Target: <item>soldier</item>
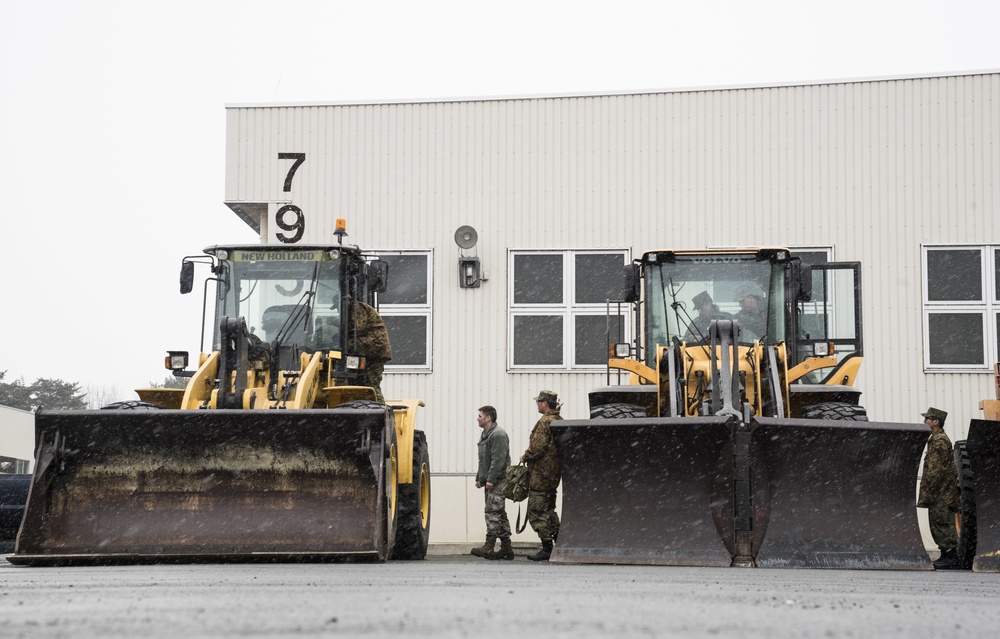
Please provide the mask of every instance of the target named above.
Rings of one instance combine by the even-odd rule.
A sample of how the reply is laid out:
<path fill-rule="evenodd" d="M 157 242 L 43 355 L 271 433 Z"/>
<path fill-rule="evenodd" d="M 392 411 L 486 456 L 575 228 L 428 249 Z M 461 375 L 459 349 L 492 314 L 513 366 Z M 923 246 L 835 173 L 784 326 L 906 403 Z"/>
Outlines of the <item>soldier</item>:
<path fill-rule="evenodd" d="M 738 321 L 742 333 L 746 333 L 743 340 L 748 341 L 758 340 L 766 334 L 766 323 L 767 317 L 764 302 L 766 295 L 761 287 L 755 283 L 738 286 L 733 300 L 738 302 L 741 308 L 732 318 Z"/>
<path fill-rule="evenodd" d="M 917 507 L 928 509 L 928 518 L 930 530 L 934 541 L 942 552 L 940 558 L 933 562 L 935 569 L 953 569 L 960 568 L 956 550 L 958 543 L 954 514 L 960 510 L 960 492 L 952 449 L 952 443 L 943 429 L 947 412 L 931 407 L 926 412 L 921 414 L 932 432 L 928 440 L 920 486 Z"/>
<path fill-rule="evenodd" d="M 721 312 L 719 307 L 714 302 L 708 291 L 703 291 L 692 299 L 693 308 L 699 313 L 692 321 L 687 330 L 685 337 L 685 341 L 690 341 L 702 339 L 706 339 L 708 335 L 708 329 L 711 321 L 730 318 L 729 314 Z"/>
<path fill-rule="evenodd" d="M 520 459 L 527 464 L 529 471 L 529 492 L 527 504 L 527 520 L 542 542 L 542 549 L 527 558 L 534 561 L 545 561 L 549 559 L 558 535 L 560 523 L 558 515 L 555 510 L 557 490 L 561 477 L 561 468 L 554 440 L 549 427 L 551 421 L 563 419 L 559 416 L 558 396 L 552 391 L 544 390 L 535 398 L 537 410 L 542 416 L 536 423 L 530 435 L 529 446 Z"/>
<path fill-rule="evenodd" d="M 504 485 L 506 469 L 510 465 L 509 440 L 507 433 L 496 424 L 497 413 L 494 407 L 487 405 L 479 409 L 477 422 L 482 431 L 478 446 L 478 467 L 475 484 L 477 488 L 485 488 L 485 517 L 487 532 L 485 543 L 482 547 L 472 549 L 471 554 L 493 560 L 514 560 L 514 555 L 511 545 L 511 530 L 505 507 Z M 498 552 L 494 549 L 497 538 L 502 542 Z"/>
<path fill-rule="evenodd" d="M 348 344 L 353 343 L 358 354 L 364 356 L 366 361 L 361 384 L 374 388 L 378 402 L 385 402 L 380 386 L 386 361 L 392 360 L 392 352 L 387 330 L 383 320 L 373 307 L 363 302 L 355 300 L 349 304 Z"/>

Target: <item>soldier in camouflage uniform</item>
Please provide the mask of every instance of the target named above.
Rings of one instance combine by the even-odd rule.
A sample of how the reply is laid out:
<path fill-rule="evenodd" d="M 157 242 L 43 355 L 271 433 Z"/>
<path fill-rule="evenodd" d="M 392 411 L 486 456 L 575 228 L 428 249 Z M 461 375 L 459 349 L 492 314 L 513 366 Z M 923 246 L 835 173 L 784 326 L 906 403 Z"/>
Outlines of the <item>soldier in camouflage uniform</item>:
<path fill-rule="evenodd" d="M 380 386 L 386 361 L 392 360 L 392 352 L 387 330 L 383 320 L 373 307 L 363 302 L 354 300 L 349 306 L 348 335 L 348 344 L 353 343 L 358 354 L 365 357 L 366 363 L 361 382 L 362 385 L 369 386 L 375 390 L 377 401 L 385 402 Z"/>
<path fill-rule="evenodd" d="M 555 509 L 557 492 L 561 477 L 561 467 L 554 440 L 549 427 L 551 421 L 563 419 L 559 414 L 557 394 L 544 389 L 535 399 L 538 411 L 542 416 L 535 425 L 531 433 L 528 448 L 520 458 L 522 462 L 526 462 L 529 470 L 529 493 L 527 503 L 527 518 L 533 530 L 538 534 L 543 548 L 537 553 L 527 556 L 530 561 L 545 561 L 549 559 L 559 530 L 560 522 Z"/>
<path fill-rule="evenodd" d="M 917 506 L 928 509 L 928 520 L 932 536 L 941 551 L 941 557 L 933 563 L 936 569 L 951 569 L 960 568 L 956 551 L 958 543 L 954 514 L 960 510 L 960 492 L 953 454 L 952 443 L 943 429 L 947 412 L 932 407 L 922 414 L 931 430 L 931 435 L 928 441 L 919 491 Z"/>
<path fill-rule="evenodd" d="M 491 406 L 483 406 L 479 411 L 477 422 L 482 431 L 478 446 L 478 467 L 475 484 L 477 488 L 485 488 L 485 518 L 487 530 L 486 540 L 483 546 L 472 550 L 471 554 L 493 560 L 514 560 L 514 555 L 511 545 L 511 530 L 505 507 L 504 485 L 506 469 L 510 465 L 509 440 L 507 433 L 496 424 L 496 409 Z M 494 549 L 498 537 L 502 544 L 498 551 Z"/>

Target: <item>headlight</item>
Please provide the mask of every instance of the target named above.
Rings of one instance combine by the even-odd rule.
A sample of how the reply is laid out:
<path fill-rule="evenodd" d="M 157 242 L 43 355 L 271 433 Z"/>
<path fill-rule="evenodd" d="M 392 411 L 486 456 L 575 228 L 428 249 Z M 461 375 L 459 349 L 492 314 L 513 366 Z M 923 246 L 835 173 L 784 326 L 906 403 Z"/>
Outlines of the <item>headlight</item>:
<path fill-rule="evenodd" d="M 362 358 L 359 356 L 347 356 L 345 359 L 345 365 L 347 369 L 353 370 L 357 370 L 362 368 Z"/>
<path fill-rule="evenodd" d="M 168 354 L 165 358 L 165 366 L 168 370 L 177 371 L 187 369 L 189 356 L 187 351 L 168 351 Z"/>
<path fill-rule="evenodd" d="M 617 343 L 612 345 L 610 354 L 612 357 L 622 359 L 631 357 L 631 348 L 629 343 Z"/>
<path fill-rule="evenodd" d="M 830 342 L 813 343 L 813 355 L 819 357 L 825 357 L 834 354 L 835 350 L 834 344 Z"/>

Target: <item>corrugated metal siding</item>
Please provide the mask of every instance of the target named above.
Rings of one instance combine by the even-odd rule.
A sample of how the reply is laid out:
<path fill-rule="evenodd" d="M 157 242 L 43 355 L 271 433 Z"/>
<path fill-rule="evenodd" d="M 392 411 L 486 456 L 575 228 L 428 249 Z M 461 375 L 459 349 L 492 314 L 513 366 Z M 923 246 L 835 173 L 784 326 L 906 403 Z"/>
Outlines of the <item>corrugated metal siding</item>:
<path fill-rule="evenodd" d="M 436 472 L 469 472 L 474 468 L 476 407 L 488 403 L 495 405 L 518 453 L 536 416 L 531 398 L 542 387 L 559 391 L 566 400 L 566 416 L 585 416 L 587 391 L 604 383 L 603 374 L 510 373 L 506 371 L 508 248 L 631 248 L 635 256 L 651 248 L 751 245 L 834 245 L 836 259 L 863 262 L 867 359 L 859 382 L 871 416 L 882 421 L 914 421 L 929 403 L 952 411 L 949 431 L 961 436 L 980 399 L 993 393 L 988 374 L 923 374 L 921 243 L 1000 242 L 1000 74 L 975 75 L 802 86 L 626 95 L 379 105 L 232 108 L 228 109 L 226 196 L 228 202 L 294 202 L 306 212 L 309 223 L 304 241 L 329 241 L 336 216 L 348 218 L 350 240 L 370 249 L 434 249 L 433 373 L 388 375 L 384 386 L 391 395 L 422 397 L 429 403 L 421 423 L 429 433 Z M 479 289 L 459 290 L 454 231 L 467 223 L 479 231 L 478 253 L 489 280 Z M 307 160 L 295 177 L 291 194 L 280 191 L 289 162 L 277 162 L 278 152 L 306 152 Z"/>

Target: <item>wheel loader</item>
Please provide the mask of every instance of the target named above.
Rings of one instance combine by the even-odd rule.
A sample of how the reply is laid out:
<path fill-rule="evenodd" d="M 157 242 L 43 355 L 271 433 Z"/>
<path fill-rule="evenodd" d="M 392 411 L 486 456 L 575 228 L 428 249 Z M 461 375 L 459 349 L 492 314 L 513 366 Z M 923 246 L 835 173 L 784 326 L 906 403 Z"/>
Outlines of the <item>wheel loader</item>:
<path fill-rule="evenodd" d="M 983 419 L 971 419 L 967 439 L 954 442 L 955 458 L 961 492 L 961 510 L 958 517 L 959 541 L 957 551 L 961 567 L 979 572 L 1000 572 L 1000 362 L 994 365 L 995 399 L 984 399 L 979 402 L 979 409 L 983 411 Z"/>
<path fill-rule="evenodd" d="M 863 357 L 859 263 L 807 264 L 784 248 L 648 252 L 627 268 L 623 302 L 608 305 L 612 314 L 633 313 L 636 336 L 633 343 L 609 343 L 608 385 L 589 394 L 591 419 L 558 421 L 551 426 L 563 465 L 562 523 L 552 562 L 726 566 L 933 569 L 920 537 L 914 499 L 919 461 L 929 431 L 924 424 L 870 423 L 854 383 Z"/>
<path fill-rule="evenodd" d="M 426 437 L 414 427 L 420 400 L 378 400 L 365 369 L 374 363 L 364 349 L 366 328 L 359 314 L 386 287 L 387 263 L 367 260 L 358 247 L 344 243 L 344 224 L 338 220 L 337 242 L 329 245 L 216 245 L 182 261 L 181 293 L 192 291 L 196 263 L 210 266 L 203 295 L 215 297 L 211 326 L 212 349 L 200 354 L 195 370 L 188 370 L 187 352 L 168 352 L 165 365 L 187 381 L 184 389 L 138 389 L 140 401 L 120 403 L 101 410 L 36 412 L 37 457 L 25 511 L 11 563 L 28 565 L 216 561 L 316 561 L 332 559 L 421 559 L 426 554 L 430 520 L 430 477 Z"/>

